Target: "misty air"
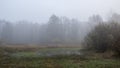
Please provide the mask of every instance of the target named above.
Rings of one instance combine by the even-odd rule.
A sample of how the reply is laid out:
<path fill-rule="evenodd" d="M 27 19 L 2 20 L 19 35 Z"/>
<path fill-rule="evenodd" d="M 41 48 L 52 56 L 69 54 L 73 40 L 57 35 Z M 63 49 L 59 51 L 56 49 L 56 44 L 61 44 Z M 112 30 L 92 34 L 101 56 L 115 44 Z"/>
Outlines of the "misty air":
<path fill-rule="evenodd" d="M 120 6 L 119 8 L 120 1 L 116 0 L 0 0 L 0 68 L 119 68 L 120 66 Z"/>

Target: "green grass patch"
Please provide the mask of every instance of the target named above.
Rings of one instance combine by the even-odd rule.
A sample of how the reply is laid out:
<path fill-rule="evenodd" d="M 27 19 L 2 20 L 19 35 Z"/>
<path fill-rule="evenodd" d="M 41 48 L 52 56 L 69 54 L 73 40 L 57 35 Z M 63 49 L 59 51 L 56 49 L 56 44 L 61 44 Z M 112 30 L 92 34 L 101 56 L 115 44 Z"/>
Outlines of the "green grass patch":
<path fill-rule="evenodd" d="M 87 60 L 84 56 L 78 55 L 63 55 L 47 56 L 37 56 L 37 53 L 45 53 L 49 52 L 47 53 L 55 52 L 59 53 L 61 51 L 77 51 L 80 49 L 78 48 L 47 48 L 43 49 L 39 49 L 38 51 L 22 51 L 14 52 L 10 53 L 7 57 L 6 55 L 1 57 L 0 58 L 0 68 L 120 68 L 120 60 L 118 59 L 93 59 L 87 58 Z"/>

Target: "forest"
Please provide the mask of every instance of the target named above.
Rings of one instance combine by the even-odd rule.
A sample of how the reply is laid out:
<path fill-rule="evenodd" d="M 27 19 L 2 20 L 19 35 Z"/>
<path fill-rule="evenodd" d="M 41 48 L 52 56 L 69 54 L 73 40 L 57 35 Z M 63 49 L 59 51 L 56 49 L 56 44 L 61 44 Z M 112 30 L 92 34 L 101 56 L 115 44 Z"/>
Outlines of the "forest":
<path fill-rule="evenodd" d="M 103 20 L 101 16 L 99 15 L 94 15 L 90 17 L 89 17 L 88 21 L 81 22 L 76 19 L 70 19 L 66 17 L 59 17 L 55 15 L 53 15 L 50 17 L 48 22 L 42 24 L 24 21 L 20 21 L 15 23 L 4 20 L 0 20 L 0 67 L 5 68 L 57 68 L 106 68 L 119 68 L 120 66 L 120 15 L 116 13 L 113 14 L 112 13 L 108 20 Z"/>

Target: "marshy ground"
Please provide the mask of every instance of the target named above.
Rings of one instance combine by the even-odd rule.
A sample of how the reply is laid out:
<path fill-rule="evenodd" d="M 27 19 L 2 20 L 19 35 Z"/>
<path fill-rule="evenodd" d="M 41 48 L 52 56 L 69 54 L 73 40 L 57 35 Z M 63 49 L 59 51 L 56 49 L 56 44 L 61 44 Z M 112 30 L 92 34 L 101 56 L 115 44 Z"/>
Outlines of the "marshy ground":
<path fill-rule="evenodd" d="M 94 58 L 90 56 L 91 57 L 82 56 L 80 52 L 80 50 L 81 48 L 76 47 L 72 48 L 74 47 L 65 48 L 67 47 L 51 48 L 40 48 L 36 47 L 32 48 L 27 47 L 23 48 L 11 47 L 2 47 L 1 52 L 4 51 L 2 52 L 6 51 L 5 52 L 3 56 L 1 56 L 0 61 L 0 68 L 119 68 L 120 66 L 120 61 L 119 59 L 109 58 L 110 59 L 104 58 Z"/>

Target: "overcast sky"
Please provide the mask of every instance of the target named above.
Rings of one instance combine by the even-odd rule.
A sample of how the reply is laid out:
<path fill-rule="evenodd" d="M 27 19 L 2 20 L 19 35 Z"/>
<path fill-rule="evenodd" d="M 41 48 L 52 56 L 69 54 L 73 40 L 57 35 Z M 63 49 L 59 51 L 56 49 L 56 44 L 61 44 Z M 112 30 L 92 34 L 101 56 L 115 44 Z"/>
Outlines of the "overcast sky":
<path fill-rule="evenodd" d="M 83 21 L 87 20 L 88 17 L 94 14 L 99 14 L 103 16 L 105 19 L 109 14 L 109 12 L 115 12 L 120 13 L 120 0 L 0 0 L 0 19 L 5 19 L 9 21 L 15 22 L 16 21 L 22 20 L 26 20 L 34 22 L 47 22 L 49 17 L 53 14 L 56 14 L 58 16 L 66 16 L 70 18 L 75 18 L 81 21 Z"/>

